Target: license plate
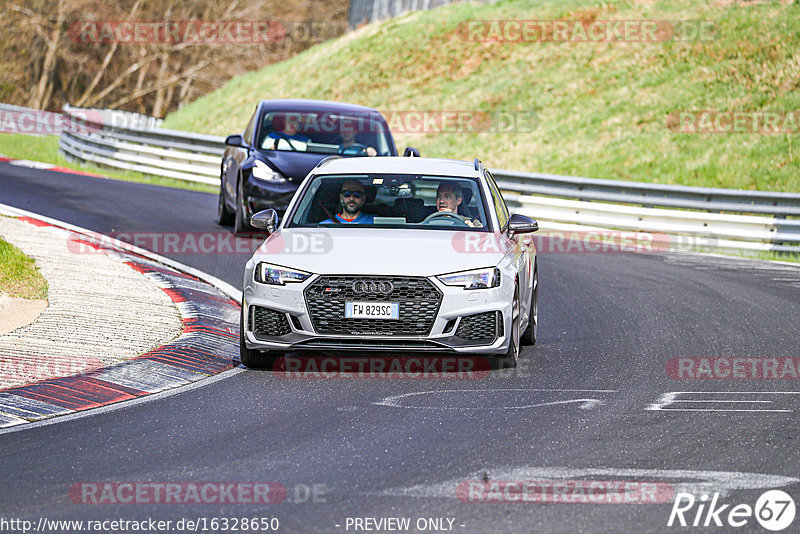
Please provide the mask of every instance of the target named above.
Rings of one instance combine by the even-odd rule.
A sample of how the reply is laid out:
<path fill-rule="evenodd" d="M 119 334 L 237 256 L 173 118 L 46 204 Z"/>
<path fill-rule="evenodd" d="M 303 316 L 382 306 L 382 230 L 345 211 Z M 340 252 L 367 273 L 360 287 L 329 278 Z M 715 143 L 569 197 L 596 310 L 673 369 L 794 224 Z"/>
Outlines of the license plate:
<path fill-rule="evenodd" d="M 345 302 L 345 318 L 372 319 L 399 319 L 399 303 L 379 302 L 365 302 L 358 301 L 354 302 Z"/>

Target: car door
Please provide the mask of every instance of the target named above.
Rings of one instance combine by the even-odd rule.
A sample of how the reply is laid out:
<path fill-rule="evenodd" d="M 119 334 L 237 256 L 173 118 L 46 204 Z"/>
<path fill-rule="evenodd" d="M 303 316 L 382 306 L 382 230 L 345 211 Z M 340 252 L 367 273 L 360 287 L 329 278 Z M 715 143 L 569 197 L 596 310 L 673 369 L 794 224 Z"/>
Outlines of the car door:
<path fill-rule="evenodd" d="M 535 248 L 530 234 L 508 235 L 508 223 L 510 216 L 510 212 L 494 179 L 489 170 L 484 170 L 501 230 L 514 244 L 513 252 L 515 256 L 520 289 L 521 311 L 525 317 L 529 314 L 530 301 L 533 279 L 533 270 L 531 249 Z"/>
<path fill-rule="evenodd" d="M 223 186 L 226 192 L 226 196 L 231 199 L 235 204 L 236 194 L 236 188 L 242 161 L 247 158 L 249 154 L 249 150 L 245 148 L 227 146 L 223 158 L 223 172 L 222 174 Z M 259 111 L 257 107 L 248 124 L 242 136 L 245 144 L 252 147 L 255 137 L 255 131 L 258 123 Z"/>

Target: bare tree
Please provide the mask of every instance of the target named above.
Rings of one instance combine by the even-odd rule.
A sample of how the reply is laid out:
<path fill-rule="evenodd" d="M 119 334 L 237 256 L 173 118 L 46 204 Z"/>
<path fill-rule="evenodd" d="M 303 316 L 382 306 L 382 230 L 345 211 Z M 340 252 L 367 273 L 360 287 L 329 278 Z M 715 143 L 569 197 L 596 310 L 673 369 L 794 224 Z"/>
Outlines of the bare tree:
<path fill-rule="evenodd" d="M 207 42 L 155 39 L 151 41 L 77 38 L 76 28 L 92 22 L 178 21 L 185 25 L 192 21 L 206 22 L 229 21 L 289 21 L 293 24 L 321 23 L 338 26 L 338 31 L 328 32 L 331 37 L 344 31 L 348 0 L 300 0 L 288 3 L 281 0 L 234 0 L 223 5 L 213 0 L 164 0 L 159 3 L 140 0 L 120 0 L 115 3 L 105 3 L 100 0 L 6 0 L 0 7 L 0 31 L 5 37 L 0 43 L 0 57 L 8 58 L 0 67 L 0 99 L 41 109 L 58 109 L 65 103 L 86 107 L 122 108 L 162 116 L 195 98 L 218 88 L 232 77 L 290 57 L 315 43 L 308 32 L 297 32 L 271 43 Z M 19 50 L 26 50 L 29 56 L 21 56 Z"/>

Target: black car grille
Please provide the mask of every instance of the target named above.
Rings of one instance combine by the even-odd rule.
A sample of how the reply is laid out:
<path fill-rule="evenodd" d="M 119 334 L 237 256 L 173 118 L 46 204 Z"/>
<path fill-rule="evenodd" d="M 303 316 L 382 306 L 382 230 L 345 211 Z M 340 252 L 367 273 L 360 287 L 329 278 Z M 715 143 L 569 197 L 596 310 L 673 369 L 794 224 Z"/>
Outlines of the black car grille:
<path fill-rule="evenodd" d="M 270 309 L 256 306 L 251 306 L 252 316 L 252 330 L 255 336 L 260 339 L 274 337 L 279 337 L 287 334 L 291 332 L 291 328 L 285 313 Z"/>
<path fill-rule="evenodd" d="M 420 277 L 326 276 L 322 276 L 305 290 L 305 299 L 313 327 L 318 334 L 339 335 L 391 335 L 424 336 L 430 333 L 442 299 L 442 294 L 428 279 Z M 344 319 L 345 303 L 348 301 L 389 302 L 399 302 L 399 319 Z M 353 283 L 367 281 L 377 284 L 362 284 L 366 286 L 376 286 L 371 289 L 367 287 L 364 292 L 356 293 Z M 391 282 L 392 290 L 385 292 L 378 292 L 379 287 L 387 288 L 386 282 Z"/>
<path fill-rule="evenodd" d="M 472 341 L 490 341 L 496 338 L 498 334 L 498 316 L 499 312 L 488 312 L 467 316 L 462 318 L 455 335 L 460 338 Z"/>

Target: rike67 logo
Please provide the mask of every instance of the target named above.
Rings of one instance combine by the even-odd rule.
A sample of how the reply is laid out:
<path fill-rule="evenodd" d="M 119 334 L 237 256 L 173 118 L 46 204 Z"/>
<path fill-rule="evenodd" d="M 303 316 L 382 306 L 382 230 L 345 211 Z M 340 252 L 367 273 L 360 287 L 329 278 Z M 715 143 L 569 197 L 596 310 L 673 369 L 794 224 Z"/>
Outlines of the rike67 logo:
<path fill-rule="evenodd" d="M 696 527 L 723 526 L 738 528 L 749 524 L 754 517 L 761 527 L 771 531 L 782 531 L 792 524 L 795 517 L 796 509 L 794 501 L 791 496 L 780 490 L 771 490 L 762 494 L 757 500 L 753 508 L 748 504 L 739 504 L 735 505 L 719 503 L 720 494 L 715 492 L 709 503 L 709 496 L 704 494 L 697 498 L 692 494 L 682 492 L 677 494 L 667 523 L 668 526 Z"/>

